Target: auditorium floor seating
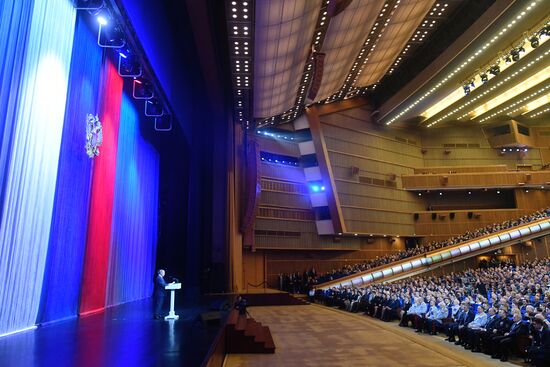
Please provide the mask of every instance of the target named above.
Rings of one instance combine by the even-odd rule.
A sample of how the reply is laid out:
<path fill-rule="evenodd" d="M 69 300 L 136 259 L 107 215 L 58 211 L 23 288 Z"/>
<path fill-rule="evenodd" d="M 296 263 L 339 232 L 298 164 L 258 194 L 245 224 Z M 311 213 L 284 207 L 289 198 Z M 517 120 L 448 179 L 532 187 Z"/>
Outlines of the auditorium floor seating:
<path fill-rule="evenodd" d="M 268 355 L 234 354 L 227 355 L 225 367 L 270 366 L 328 366 L 332 367 L 357 366 L 406 366 L 410 367 L 421 366 L 431 367 L 440 366 L 450 367 L 467 366 L 518 366 L 512 363 L 496 361 L 487 356 L 465 352 L 460 348 L 445 342 L 442 338 L 416 334 L 413 330 L 399 328 L 396 323 L 386 323 L 366 317 L 318 305 L 301 306 L 251 307 L 249 313 L 258 321 L 269 325 L 277 348 L 277 353 Z"/>

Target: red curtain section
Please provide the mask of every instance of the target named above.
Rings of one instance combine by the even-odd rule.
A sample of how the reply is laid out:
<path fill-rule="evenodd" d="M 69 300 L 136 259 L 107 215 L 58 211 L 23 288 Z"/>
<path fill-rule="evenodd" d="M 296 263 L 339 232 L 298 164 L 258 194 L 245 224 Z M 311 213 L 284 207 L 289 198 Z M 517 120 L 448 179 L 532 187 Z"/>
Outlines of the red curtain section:
<path fill-rule="evenodd" d="M 123 79 L 118 74 L 115 66 L 108 59 L 105 63 L 101 94 L 101 104 L 99 117 L 103 127 L 103 142 L 100 148 L 100 155 L 94 158 L 88 228 L 80 304 L 80 314 L 83 315 L 99 311 L 105 308 L 106 284 L 109 259 L 109 250 L 117 159 L 117 148 L 123 83 Z"/>

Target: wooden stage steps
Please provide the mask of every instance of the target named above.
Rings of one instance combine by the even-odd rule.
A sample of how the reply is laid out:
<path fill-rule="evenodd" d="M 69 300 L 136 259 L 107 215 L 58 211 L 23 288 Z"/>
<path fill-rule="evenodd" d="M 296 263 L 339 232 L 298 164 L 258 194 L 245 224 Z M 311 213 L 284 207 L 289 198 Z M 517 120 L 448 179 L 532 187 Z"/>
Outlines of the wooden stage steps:
<path fill-rule="evenodd" d="M 275 352 L 275 345 L 269 327 L 263 325 L 252 318 L 245 315 L 239 315 L 238 310 L 232 310 L 227 320 L 226 327 L 226 353 L 234 353 L 238 354 L 253 353 L 261 353 L 266 354 Z"/>

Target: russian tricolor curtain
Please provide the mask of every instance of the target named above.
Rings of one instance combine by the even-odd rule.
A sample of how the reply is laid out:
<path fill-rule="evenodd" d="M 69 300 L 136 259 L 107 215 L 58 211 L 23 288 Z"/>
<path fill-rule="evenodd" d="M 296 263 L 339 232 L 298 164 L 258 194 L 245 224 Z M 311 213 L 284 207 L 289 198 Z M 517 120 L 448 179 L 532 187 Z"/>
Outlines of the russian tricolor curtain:
<path fill-rule="evenodd" d="M 98 113 L 101 70 L 103 51 L 96 43 L 97 34 L 91 30 L 82 17 L 78 17 L 76 25 L 64 123 L 53 213 L 47 261 L 42 292 L 42 299 L 38 321 L 42 323 L 77 316 L 87 231 L 92 165 L 92 161 L 83 149 L 86 117 L 88 113 L 94 114 Z"/>
<path fill-rule="evenodd" d="M 105 300 L 108 268 L 114 192 L 117 157 L 120 116 L 120 109 L 122 96 L 123 80 L 118 74 L 117 69 L 110 61 L 106 61 L 103 70 L 102 90 L 100 112 L 100 116 L 103 126 L 103 142 L 100 155 L 94 159 L 90 209 L 89 217 L 81 295 L 80 308 L 80 314 L 86 314 L 101 311 L 107 305 Z"/>
<path fill-rule="evenodd" d="M 124 94 L 122 99 L 118 147 L 118 152 L 110 248 L 110 255 L 107 294 L 107 306 L 115 305 L 151 296 L 153 282 L 155 253 L 157 240 L 157 218 L 159 162 L 158 154 L 152 145 L 143 138 L 140 133 L 140 116 L 132 100 L 128 95 Z"/>
<path fill-rule="evenodd" d="M 151 294 L 157 236 L 159 158 L 156 149 L 142 137 L 141 130 L 147 121 L 143 121 L 142 101 L 136 104 L 129 95 L 123 94 L 123 79 L 118 75 L 114 52 L 97 46 L 97 28 L 91 26 L 86 11 L 78 18 L 70 0 L 2 0 L 0 7 L 0 280 L 0 336 L 28 328 L 38 323 L 46 323 L 99 311 L 109 306 L 143 298 Z M 98 114 L 103 127 L 103 143 L 98 157 L 91 159 L 85 153 L 87 113 Z"/>
<path fill-rule="evenodd" d="M 2 1 L 1 28 L 3 53 L 10 53 L 0 60 L 3 66 L 12 62 L 11 71 L 2 75 L 2 95 L 9 94 L 8 99 L 14 101 L 2 116 L 2 151 L 10 152 L 1 156 L 8 158 L 2 164 L 2 210 L 0 226 L 0 315 L 0 335 L 29 327 L 35 324 L 39 306 L 48 247 L 62 133 L 76 12 L 69 0 L 8 1 Z M 12 78 L 7 84 L 16 86 L 15 90 L 5 90 L 5 78 Z"/>

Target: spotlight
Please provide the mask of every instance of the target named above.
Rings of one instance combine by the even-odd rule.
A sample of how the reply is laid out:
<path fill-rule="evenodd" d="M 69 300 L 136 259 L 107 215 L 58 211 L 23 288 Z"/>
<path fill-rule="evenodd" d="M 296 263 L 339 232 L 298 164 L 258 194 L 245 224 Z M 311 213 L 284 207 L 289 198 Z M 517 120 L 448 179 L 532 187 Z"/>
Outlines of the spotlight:
<path fill-rule="evenodd" d="M 505 61 L 506 64 L 511 64 L 512 62 L 512 60 L 510 56 L 506 56 Z"/>
<path fill-rule="evenodd" d="M 137 58 L 131 51 L 127 49 L 123 49 L 119 51 L 118 74 L 122 77 L 132 77 L 136 78 L 142 76 L 142 69 L 140 64 Z"/>
<path fill-rule="evenodd" d="M 97 16 L 98 21 L 100 25 L 98 32 L 98 36 L 97 43 L 100 47 L 109 48 L 120 48 L 124 47 L 126 43 L 125 38 L 124 32 L 121 26 L 117 24 L 106 26 L 109 19 L 113 19 L 107 16 L 103 12 Z"/>
<path fill-rule="evenodd" d="M 150 99 L 154 97 L 154 88 L 153 84 L 149 81 L 143 78 L 135 78 L 133 81 L 133 97 L 136 99 Z"/>
<path fill-rule="evenodd" d="M 104 7 L 104 0 L 73 0 L 73 5 L 75 9 L 80 10 L 96 11 Z"/>
<path fill-rule="evenodd" d="M 525 51 L 524 47 L 523 46 L 519 46 L 518 48 L 518 52 L 520 53 L 524 53 Z"/>
<path fill-rule="evenodd" d="M 172 116 L 169 114 L 163 114 L 162 116 L 154 118 L 154 125 L 155 131 L 171 131 L 172 129 Z"/>
<path fill-rule="evenodd" d="M 469 95 L 470 91 L 470 86 L 471 85 L 467 84 L 463 86 L 464 91 L 465 95 Z"/>
<path fill-rule="evenodd" d="M 153 99 L 146 100 L 145 103 L 145 110 L 144 112 L 146 116 L 153 117 L 158 117 L 163 116 L 164 112 L 163 105 L 161 101 L 155 98 L 151 98 Z"/>
<path fill-rule="evenodd" d="M 486 73 L 482 73 L 480 76 L 482 83 L 484 83 L 484 84 L 488 82 L 488 77 Z"/>
<path fill-rule="evenodd" d="M 511 56 L 512 61 L 516 62 L 519 61 L 520 57 L 519 52 L 519 50 L 514 49 L 516 50 L 512 50 L 510 54 Z"/>
<path fill-rule="evenodd" d="M 102 15 L 98 15 L 100 16 L 97 16 L 97 20 L 100 25 L 103 26 L 107 25 L 108 23 L 107 19 Z"/>
<path fill-rule="evenodd" d="M 499 74 L 500 72 L 500 67 L 497 65 L 492 66 L 489 70 L 489 73 L 495 76 Z"/>
<path fill-rule="evenodd" d="M 319 192 L 320 189 L 318 185 L 311 185 L 311 190 L 315 192 Z"/>
<path fill-rule="evenodd" d="M 536 36 L 532 36 L 529 40 L 532 48 L 537 48 L 539 45 L 539 40 L 537 36 L 535 35 Z"/>

